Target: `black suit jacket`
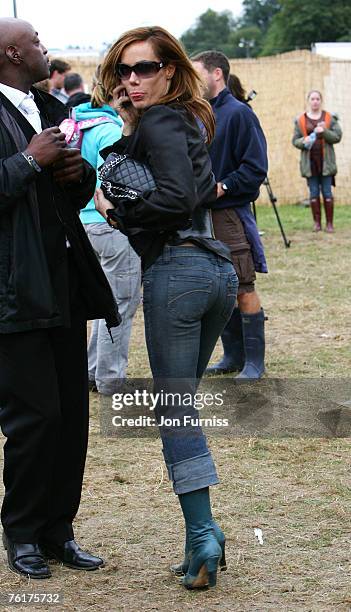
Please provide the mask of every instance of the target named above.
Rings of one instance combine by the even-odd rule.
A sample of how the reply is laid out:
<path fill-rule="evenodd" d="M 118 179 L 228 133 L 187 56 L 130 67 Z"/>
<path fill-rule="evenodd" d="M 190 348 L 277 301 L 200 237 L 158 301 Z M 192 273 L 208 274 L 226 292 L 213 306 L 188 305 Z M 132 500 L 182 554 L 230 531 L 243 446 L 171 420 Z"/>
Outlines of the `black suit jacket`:
<path fill-rule="evenodd" d="M 96 176 L 92 167 L 86 161 L 84 178 L 81 184 L 70 185 L 63 188 L 54 181 L 50 168 L 39 174 L 35 172 L 19 152 L 12 137 L 4 123 L 0 120 L 0 334 L 70 324 L 68 304 L 69 287 L 68 283 L 66 235 L 69 241 L 78 272 L 84 315 L 87 319 L 105 318 L 109 327 L 117 325 L 120 320 L 113 295 L 79 219 L 78 211 L 85 206 L 92 196 L 95 188 Z M 36 103 L 40 111 L 43 128 L 59 124 L 67 112 L 64 105 L 48 94 L 33 89 Z M 30 124 L 5 96 L 0 93 L 0 101 L 12 115 L 22 130 L 28 142 L 35 133 Z M 28 198 L 29 184 L 36 182 L 39 210 L 33 211 Z"/>

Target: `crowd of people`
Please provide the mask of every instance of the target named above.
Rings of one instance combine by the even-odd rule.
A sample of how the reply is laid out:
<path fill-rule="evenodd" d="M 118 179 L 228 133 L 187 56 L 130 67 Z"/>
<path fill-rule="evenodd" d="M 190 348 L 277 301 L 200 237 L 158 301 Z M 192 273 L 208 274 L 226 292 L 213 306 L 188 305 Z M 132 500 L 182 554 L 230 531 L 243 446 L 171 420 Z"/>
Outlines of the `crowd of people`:
<path fill-rule="evenodd" d="M 265 370 L 265 315 L 255 286 L 256 272 L 267 273 L 264 251 L 251 207 L 268 172 L 267 145 L 260 123 L 235 78 L 236 98 L 228 87 L 230 68 L 228 57 L 217 51 L 207 51 L 189 58 L 177 40 L 161 27 L 143 27 L 128 31 L 110 48 L 87 94 L 82 78 L 63 60 L 48 61 L 47 50 L 30 24 L 16 19 L 0 19 L 0 425 L 6 440 L 4 451 L 5 494 L 2 507 L 3 540 L 11 570 L 35 579 L 51 577 L 49 561 L 52 556 L 73 569 L 95 570 L 104 566 L 103 559 L 82 550 L 76 542 L 72 525 L 79 506 L 88 439 L 88 390 L 94 390 L 106 397 L 112 396 L 126 377 L 130 335 L 142 285 L 146 344 L 155 387 L 194 395 L 203 376 L 234 372 L 239 380 L 261 379 Z M 215 585 L 218 568 L 225 569 L 225 536 L 212 515 L 209 488 L 219 482 L 215 464 L 200 424 L 187 424 L 198 412 L 180 399 L 177 405 L 156 405 L 155 414 L 159 427 L 165 464 L 185 520 L 185 557 L 173 570 L 190 590 Z M 336 172 L 332 146 L 342 135 L 335 117 L 321 110 L 321 94 L 310 92 L 311 111 L 297 121 L 293 144 L 302 149 L 304 175 L 308 178 L 317 230 L 317 201 L 322 184 L 329 232 L 332 228 L 331 176 Z M 126 194 L 113 202 L 102 188 L 96 172 L 111 153 L 123 155 L 148 166 L 156 186 L 130 199 Z M 224 354 L 220 362 L 207 367 L 218 338 L 222 338 Z M 94 321 L 87 347 L 86 321 Z M 309 147 L 313 132 L 319 148 Z M 177 418 L 177 425 L 168 424 L 166 417 Z"/>

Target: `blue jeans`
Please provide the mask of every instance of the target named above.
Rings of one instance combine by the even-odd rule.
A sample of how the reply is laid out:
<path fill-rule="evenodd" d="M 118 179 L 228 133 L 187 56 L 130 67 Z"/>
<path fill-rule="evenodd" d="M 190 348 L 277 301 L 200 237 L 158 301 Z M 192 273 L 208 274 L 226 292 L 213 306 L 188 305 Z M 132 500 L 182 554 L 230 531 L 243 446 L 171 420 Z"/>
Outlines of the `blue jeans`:
<path fill-rule="evenodd" d="M 196 422 L 201 415 L 192 402 L 185 402 L 184 397 L 193 397 L 218 339 L 233 311 L 238 287 L 238 279 L 232 264 L 213 253 L 197 247 L 175 247 L 165 246 L 163 252 L 156 261 L 144 274 L 144 308 L 145 330 L 148 353 L 156 390 L 171 393 L 180 398 L 169 403 L 158 404 L 155 411 L 163 444 L 164 457 L 176 494 L 182 494 L 218 483 L 217 473 L 201 427 Z M 172 417 L 174 422 L 178 419 L 180 424 L 162 424 L 162 418 Z M 190 418 L 196 419 L 194 423 L 189 423 Z"/>
<path fill-rule="evenodd" d="M 310 198 L 318 198 L 320 195 L 320 188 L 324 198 L 332 198 L 332 176 L 313 176 L 307 179 L 308 186 L 310 191 Z"/>

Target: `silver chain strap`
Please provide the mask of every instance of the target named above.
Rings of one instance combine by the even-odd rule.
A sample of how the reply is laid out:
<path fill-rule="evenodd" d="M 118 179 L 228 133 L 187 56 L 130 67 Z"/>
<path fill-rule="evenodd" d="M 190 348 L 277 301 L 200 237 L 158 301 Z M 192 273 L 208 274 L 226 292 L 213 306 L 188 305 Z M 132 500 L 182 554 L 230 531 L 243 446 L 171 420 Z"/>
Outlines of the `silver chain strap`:
<path fill-rule="evenodd" d="M 113 186 L 111 182 L 105 181 L 104 186 L 107 198 L 107 200 L 109 195 L 114 199 L 118 198 L 123 199 L 137 200 L 139 197 L 138 193 L 134 190 L 130 188 L 126 187 L 118 186 L 119 187 Z"/>
<path fill-rule="evenodd" d="M 115 156 L 112 160 L 107 163 L 104 164 L 99 173 L 99 178 L 100 180 L 104 180 L 105 176 L 109 173 L 111 169 L 118 165 L 122 162 L 127 158 L 127 155 L 117 155 L 119 156 Z"/>

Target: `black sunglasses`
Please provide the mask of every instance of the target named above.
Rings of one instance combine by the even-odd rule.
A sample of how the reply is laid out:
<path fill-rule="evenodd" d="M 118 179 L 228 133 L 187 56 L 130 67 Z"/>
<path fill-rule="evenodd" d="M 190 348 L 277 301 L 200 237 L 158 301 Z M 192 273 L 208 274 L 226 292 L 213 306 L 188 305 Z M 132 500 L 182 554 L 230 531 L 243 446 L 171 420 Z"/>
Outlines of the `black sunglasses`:
<path fill-rule="evenodd" d="M 132 66 L 125 64 L 121 63 L 117 64 L 116 69 L 116 73 L 121 80 L 128 80 L 133 72 L 140 78 L 149 78 L 157 74 L 160 70 L 166 66 L 166 63 L 162 61 L 158 62 L 154 61 L 141 61 Z"/>

